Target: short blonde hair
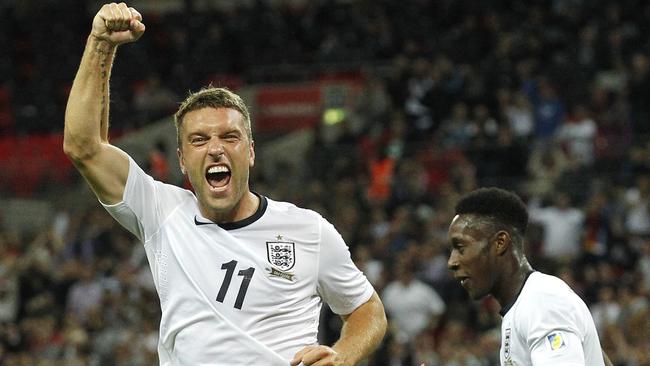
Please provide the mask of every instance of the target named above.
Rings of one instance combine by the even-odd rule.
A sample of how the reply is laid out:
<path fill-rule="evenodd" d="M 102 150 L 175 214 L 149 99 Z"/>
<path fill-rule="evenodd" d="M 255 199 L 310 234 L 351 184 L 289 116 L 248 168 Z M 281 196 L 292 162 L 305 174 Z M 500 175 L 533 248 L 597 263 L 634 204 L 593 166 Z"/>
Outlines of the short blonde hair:
<path fill-rule="evenodd" d="M 240 96 L 226 88 L 209 86 L 201 89 L 200 91 L 191 93 L 181 104 L 178 110 L 174 115 L 174 121 L 177 133 L 177 140 L 179 147 L 181 146 L 180 133 L 180 129 L 184 116 L 189 112 L 204 108 L 228 108 L 236 110 L 240 112 L 244 118 L 246 133 L 250 141 L 252 141 L 252 131 L 250 117 L 248 109 Z"/>

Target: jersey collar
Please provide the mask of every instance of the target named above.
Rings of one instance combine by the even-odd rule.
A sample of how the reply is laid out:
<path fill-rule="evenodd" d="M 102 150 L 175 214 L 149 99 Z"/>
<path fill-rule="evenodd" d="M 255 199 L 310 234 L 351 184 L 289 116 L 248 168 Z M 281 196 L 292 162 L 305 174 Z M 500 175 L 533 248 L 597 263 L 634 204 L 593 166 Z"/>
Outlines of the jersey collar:
<path fill-rule="evenodd" d="M 255 192 L 251 192 L 259 198 L 260 203 L 257 209 L 254 214 L 244 219 L 238 221 L 223 223 L 215 223 L 211 221 L 199 221 L 196 215 L 194 221 L 196 226 L 207 225 L 212 224 L 217 225 L 222 228 L 226 230 L 232 230 L 241 228 L 249 225 L 253 223 L 263 216 L 267 208 L 268 204 L 267 198 Z"/>

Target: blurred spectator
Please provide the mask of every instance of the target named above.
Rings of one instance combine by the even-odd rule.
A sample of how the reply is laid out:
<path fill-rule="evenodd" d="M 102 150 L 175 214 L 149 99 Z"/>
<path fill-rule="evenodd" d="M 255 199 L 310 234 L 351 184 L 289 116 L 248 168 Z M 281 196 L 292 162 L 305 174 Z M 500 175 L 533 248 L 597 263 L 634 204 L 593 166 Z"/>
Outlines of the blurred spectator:
<path fill-rule="evenodd" d="M 469 337 L 468 330 L 461 322 L 455 321 L 450 321 L 445 326 L 439 336 L 439 340 L 437 347 L 438 363 L 442 365 L 457 365 L 480 366 L 481 362 L 474 353 L 470 351 L 473 341 L 472 337 Z"/>
<path fill-rule="evenodd" d="M 579 209 L 571 205 L 571 200 L 567 193 L 557 192 L 553 197 L 553 201 L 551 205 L 546 207 L 539 207 L 537 203 L 532 202 L 529 207 L 530 218 L 531 222 L 540 224 L 543 229 L 543 236 L 541 252 L 546 257 L 557 261 L 560 263 L 566 263 L 576 259 L 581 250 L 582 236 L 582 227 L 584 220 L 584 213 Z"/>
<path fill-rule="evenodd" d="M 356 256 L 354 259 L 356 265 L 361 270 L 376 289 L 382 289 L 384 286 L 384 265 L 382 261 L 373 257 L 369 248 L 365 245 L 359 245 L 356 249 Z"/>
<path fill-rule="evenodd" d="M 396 273 L 396 278 L 387 284 L 381 294 L 382 300 L 394 327 L 392 330 L 397 339 L 406 342 L 415 341 L 421 332 L 428 329 L 435 329 L 438 320 L 445 310 L 445 303 L 432 287 L 415 278 L 413 262 L 406 260 L 398 261 L 394 269 Z"/>
<path fill-rule="evenodd" d="M 619 303 L 615 300 L 616 294 L 615 289 L 609 286 L 604 286 L 598 290 L 598 301 L 592 305 L 590 309 L 597 329 L 601 337 L 608 327 L 616 323 L 619 319 L 621 308 Z"/>
<path fill-rule="evenodd" d="M 104 289 L 99 280 L 95 277 L 96 275 L 92 268 L 78 264 L 78 282 L 71 286 L 68 294 L 67 305 L 67 313 L 71 314 L 76 319 L 83 323 L 87 321 L 89 316 L 92 311 L 97 310 L 101 303 Z"/>
<path fill-rule="evenodd" d="M 0 322 L 15 322 L 18 311 L 19 300 L 18 291 L 18 281 L 14 273 L 4 273 L 0 279 Z"/>
<path fill-rule="evenodd" d="M 15 254 L 11 252 L 5 239 L 0 232 L 0 323 L 4 324 L 16 322 L 18 313 L 20 297 L 19 288 L 19 277 L 20 271 L 18 258 Z"/>
<path fill-rule="evenodd" d="M 149 123 L 170 115 L 174 113 L 177 107 L 178 96 L 165 86 L 158 75 L 152 74 L 147 78 L 134 86 L 133 107 L 137 114 L 136 127 Z"/>
<path fill-rule="evenodd" d="M 613 93 L 605 89 L 600 88 L 596 88 L 592 91 L 591 100 L 591 109 L 598 125 L 598 137 L 597 135 L 595 150 L 597 158 L 596 165 L 599 171 L 604 172 L 609 175 L 613 175 L 620 171 L 621 167 L 621 161 L 627 154 L 634 141 L 632 122 L 630 118 L 630 105 L 628 100 L 624 97 L 623 93 Z"/>
<path fill-rule="evenodd" d="M 498 134 L 499 124 L 491 112 L 487 105 L 483 103 L 479 103 L 474 106 L 472 112 L 472 123 L 475 127 L 476 131 L 473 137 L 472 146 L 481 150 L 494 140 Z"/>
<path fill-rule="evenodd" d="M 410 77 L 407 83 L 407 97 L 403 107 L 407 115 L 409 126 L 408 132 L 409 140 L 419 140 L 426 137 L 435 129 L 433 116 L 433 112 L 426 102 L 427 95 L 435 85 L 437 81 L 432 74 L 432 67 L 430 62 L 424 58 L 419 58 L 413 61 Z"/>
<path fill-rule="evenodd" d="M 352 113 L 355 119 L 359 120 L 360 127 L 358 129 L 369 131 L 375 126 L 385 122 L 386 116 L 390 115 L 392 108 L 390 97 L 387 91 L 386 81 L 378 75 L 376 71 L 364 70 L 362 84 L 361 89 L 354 105 Z"/>
<path fill-rule="evenodd" d="M 486 144 L 484 148 L 479 151 L 480 158 L 475 161 L 477 168 L 477 176 L 481 185 L 486 186 L 498 185 L 510 189 L 514 189 L 526 174 L 526 167 L 528 160 L 528 150 L 525 144 L 520 140 L 516 139 L 512 131 L 509 126 L 505 125 L 499 127 L 496 136 L 492 138 L 490 143 Z"/>
<path fill-rule="evenodd" d="M 402 160 L 396 168 L 391 190 L 392 195 L 389 202 L 389 207 L 394 207 L 406 204 L 416 204 L 426 200 L 426 196 L 428 192 L 428 176 L 426 168 L 418 161 L 414 160 Z"/>
<path fill-rule="evenodd" d="M 637 236 L 645 236 L 650 235 L 650 175 L 640 175 L 636 180 L 635 185 L 626 190 L 625 195 L 626 212 L 625 223 L 625 227 L 629 234 Z"/>
<path fill-rule="evenodd" d="M 157 141 L 148 153 L 148 160 L 145 166 L 145 170 L 155 179 L 163 182 L 170 183 L 170 169 L 167 152 L 167 147 L 164 141 Z"/>
<path fill-rule="evenodd" d="M 650 237 L 646 237 L 644 241 L 640 244 L 640 257 L 638 260 L 638 264 L 639 274 L 641 278 L 641 291 L 645 292 L 645 293 L 650 295 Z"/>
<path fill-rule="evenodd" d="M 383 203 L 389 199 L 391 195 L 391 189 L 393 182 L 393 178 L 395 167 L 395 160 L 382 151 L 377 158 L 372 158 L 369 163 L 369 180 L 367 195 L 369 200 L 374 202 Z"/>
<path fill-rule="evenodd" d="M 535 135 L 537 140 L 541 143 L 549 141 L 555 133 L 557 129 L 564 122 L 565 116 L 565 106 L 559 98 L 554 85 L 545 77 L 540 80 L 538 93 L 533 97 L 533 101 L 535 118 Z"/>
<path fill-rule="evenodd" d="M 606 255 L 609 249 L 607 245 L 613 243 L 613 238 L 621 234 L 618 223 L 620 214 L 620 210 L 613 205 L 609 196 L 609 192 L 594 191 L 591 195 L 584 209 L 585 214 L 584 231 L 584 255 L 591 256 L 602 257 Z"/>
<path fill-rule="evenodd" d="M 557 191 L 561 191 L 567 194 L 571 200 L 572 204 L 581 207 L 585 204 L 591 192 L 592 187 L 597 177 L 594 175 L 594 171 L 590 167 L 583 164 L 578 160 L 574 158 L 570 155 L 566 155 L 567 159 L 567 164 L 555 183 L 554 189 Z"/>
<path fill-rule="evenodd" d="M 644 53 L 638 52 L 632 55 L 629 76 L 629 96 L 631 107 L 632 117 L 635 135 L 637 137 L 650 135 L 650 58 Z"/>
<path fill-rule="evenodd" d="M 434 347 L 435 345 L 435 339 L 431 333 L 424 333 L 419 336 L 414 340 L 413 359 L 412 365 L 434 365 L 438 364 L 438 358 Z"/>
<path fill-rule="evenodd" d="M 439 239 L 435 238 L 419 246 L 419 261 L 421 264 L 420 278 L 427 283 L 436 288 L 442 287 L 446 281 L 451 279 L 447 266 L 448 255 L 447 254 L 447 243 Z"/>
<path fill-rule="evenodd" d="M 470 144 L 471 139 L 477 134 L 477 128 L 473 122 L 469 119 L 468 105 L 463 102 L 457 102 L 452 108 L 451 116 L 443 121 L 440 127 L 439 134 L 439 140 L 443 147 L 447 149 L 451 148 L 466 149 Z"/>
<path fill-rule="evenodd" d="M 523 92 L 518 92 L 513 95 L 508 96 L 503 106 L 505 115 L 506 115 L 509 124 L 516 137 L 525 141 L 528 141 L 534 132 L 534 123 L 532 106 L 526 96 Z"/>
<path fill-rule="evenodd" d="M 593 164 L 595 158 L 594 153 L 594 148 L 597 131 L 596 123 L 591 119 L 585 106 L 577 103 L 573 108 L 573 112 L 564 122 L 559 128 L 556 133 L 556 137 L 559 142 L 566 150 L 573 160 L 577 160 L 579 164 L 590 166 Z"/>
<path fill-rule="evenodd" d="M 529 178 L 525 182 L 525 190 L 529 196 L 540 199 L 549 196 L 553 191 L 559 179 L 567 168 L 568 162 L 564 152 L 557 146 L 551 144 L 546 146 L 537 146 L 532 149 L 530 159 L 528 160 L 527 169 Z"/>

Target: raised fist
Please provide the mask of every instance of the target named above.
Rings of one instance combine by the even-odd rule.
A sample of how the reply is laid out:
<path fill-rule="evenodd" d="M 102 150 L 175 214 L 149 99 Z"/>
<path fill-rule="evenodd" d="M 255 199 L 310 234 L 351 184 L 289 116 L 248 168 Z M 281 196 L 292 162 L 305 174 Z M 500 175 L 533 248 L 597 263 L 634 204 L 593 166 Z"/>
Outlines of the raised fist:
<path fill-rule="evenodd" d="M 107 42 L 113 45 L 117 45 L 136 41 L 145 32 L 145 26 L 142 22 L 142 17 L 140 13 L 132 7 L 128 7 L 125 3 L 112 3 L 103 5 L 93 20 L 91 35 L 99 39 Z"/>

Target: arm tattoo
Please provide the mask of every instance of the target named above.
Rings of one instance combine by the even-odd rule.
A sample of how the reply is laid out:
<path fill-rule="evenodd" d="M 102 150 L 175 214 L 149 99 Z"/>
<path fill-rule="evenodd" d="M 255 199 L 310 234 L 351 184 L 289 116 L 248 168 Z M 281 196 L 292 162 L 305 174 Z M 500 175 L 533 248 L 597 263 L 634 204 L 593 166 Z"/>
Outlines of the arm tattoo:
<path fill-rule="evenodd" d="M 101 102 L 100 121 L 104 122 L 107 110 L 107 94 L 106 90 L 108 79 L 108 74 L 107 65 L 110 65 L 111 52 L 97 47 L 95 50 L 99 55 L 101 59 L 100 62 L 100 74 L 102 83 L 101 84 L 101 96 L 102 94 Z"/>

